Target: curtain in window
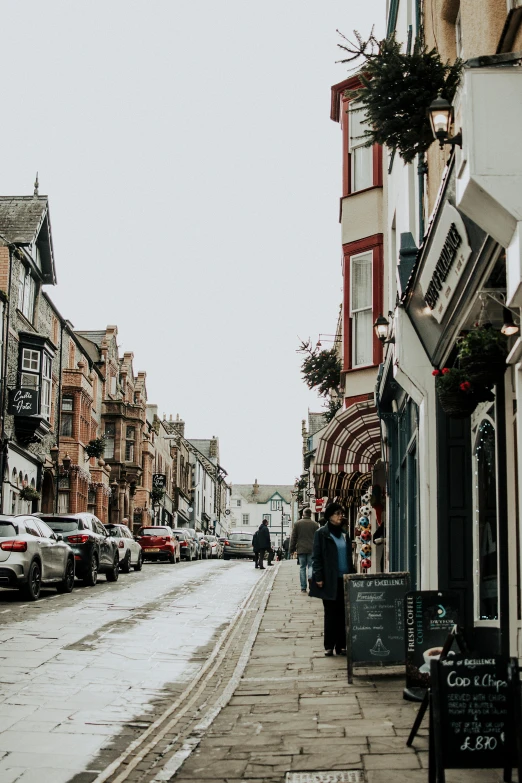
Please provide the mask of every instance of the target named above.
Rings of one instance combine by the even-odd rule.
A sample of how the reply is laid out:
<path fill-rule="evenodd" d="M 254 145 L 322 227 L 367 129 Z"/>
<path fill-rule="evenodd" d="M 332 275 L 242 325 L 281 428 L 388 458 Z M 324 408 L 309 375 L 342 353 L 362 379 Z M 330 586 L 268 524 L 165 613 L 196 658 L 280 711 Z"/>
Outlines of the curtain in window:
<path fill-rule="evenodd" d="M 363 255 L 352 258 L 351 271 L 351 301 L 352 323 L 352 348 L 353 352 L 352 361 L 352 367 L 373 364 L 373 324 L 372 301 L 372 251 Z"/>
<path fill-rule="evenodd" d="M 365 118 L 365 111 L 361 108 L 355 107 L 350 110 L 349 117 L 350 144 L 352 181 L 351 186 L 352 193 L 366 188 L 372 187 L 373 183 L 373 152 L 371 147 L 366 147 L 365 131 L 369 128 Z"/>

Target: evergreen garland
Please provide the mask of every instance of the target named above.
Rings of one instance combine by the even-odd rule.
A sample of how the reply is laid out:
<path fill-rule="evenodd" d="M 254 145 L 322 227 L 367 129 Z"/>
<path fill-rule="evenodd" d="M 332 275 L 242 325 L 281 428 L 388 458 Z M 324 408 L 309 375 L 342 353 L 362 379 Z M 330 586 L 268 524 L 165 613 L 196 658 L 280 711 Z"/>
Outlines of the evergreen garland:
<path fill-rule="evenodd" d="M 395 150 L 406 163 L 412 162 L 417 155 L 423 155 L 434 140 L 428 115 L 428 107 L 439 94 L 451 103 L 462 73 L 462 61 L 457 59 L 454 64 L 444 63 L 436 49 L 428 50 L 422 35 L 418 35 L 411 53 L 401 52 L 401 45 L 393 35 L 379 42 L 371 38 L 364 43 L 356 33 L 358 44 L 355 48 L 339 45 L 353 56 L 340 62 L 349 62 L 359 57 L 366 59 L 360 77 L 363 87 L 348 93 L 352 98 L 360 102 L 365 110 L 370 129 L 365 133 L 368 146 L 379 144 Z"/>
<path fill-rule="evenodd" d="M 340 383 L 341 363 L 336 348 L 325 350 L 319 350 L 316 348 L 312 348 L 310 342 L 302 342 L 298 352 L 306 354 L 301 366 L 301 372 L 305 382 L 309 389 L 316 389 L 319 395 L 323 397 L 327 397 L 332 389 L 338 391 Z"/>

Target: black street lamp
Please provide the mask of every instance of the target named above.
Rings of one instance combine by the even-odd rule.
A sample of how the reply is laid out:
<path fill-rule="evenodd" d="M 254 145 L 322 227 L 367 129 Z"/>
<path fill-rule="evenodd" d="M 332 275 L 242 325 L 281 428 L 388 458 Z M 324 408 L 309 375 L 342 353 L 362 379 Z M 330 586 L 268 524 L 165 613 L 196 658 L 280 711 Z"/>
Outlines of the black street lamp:
<path fill-rule="evenodd" d="M 428 112 L 431 128 L 435 139 L 439 141 L 440 148 L 443 149 L 445 144 L 462 146 L 462 136 L 461 131 L 452 137 L 449 136 L 450 130 L 453 120 L 453 108 L 450 103 L 439 95 L 429 106 Z"/>

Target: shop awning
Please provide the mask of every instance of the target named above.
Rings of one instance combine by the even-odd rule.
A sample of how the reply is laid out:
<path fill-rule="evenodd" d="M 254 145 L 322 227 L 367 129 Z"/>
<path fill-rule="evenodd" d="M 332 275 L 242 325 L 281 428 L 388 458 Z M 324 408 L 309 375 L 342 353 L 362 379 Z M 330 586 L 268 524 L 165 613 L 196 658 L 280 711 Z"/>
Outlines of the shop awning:
<path fill-rule="evenodd" d="M 320 437 L 314 467 L 316 494 L 319 497 L 326 494 L 330 497 L 350 497 L 368 477 L 374 464 L 381 456 L 381 443 L 380 422 L 374 402 L 369 400 L 355 403 L 336 414 Z"/>

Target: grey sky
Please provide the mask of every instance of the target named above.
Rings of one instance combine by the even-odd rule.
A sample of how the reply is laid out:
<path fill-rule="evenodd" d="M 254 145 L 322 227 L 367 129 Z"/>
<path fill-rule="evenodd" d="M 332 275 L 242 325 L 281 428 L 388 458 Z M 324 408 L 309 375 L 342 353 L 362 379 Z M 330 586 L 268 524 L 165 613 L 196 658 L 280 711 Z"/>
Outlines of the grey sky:
<path fill-rule="evenodd" d="M 247 0 L 91 0 L 87 2 L 10 0 L 2 5 L 2 157 L 1 194 L 31 194 L 35 171 L 40 171 L 41 192 L 49 195 L 59 286 L 46 289 L 62 312 L 78 329 L 97 329 L 118 324 L 121 349 L 135 352 L 135 371 L 146 370 L 149 401 L 158 404 L 160 414 L 179 414 L 186 420 L 188 438 L 219 436 L 223 465 L 234 483 L 291 483 L 300 471 L 301 419 L 322 406 L 300 381 L 297 335 L 305 337 L 334 332 L 341 298 L 340 243 L 338 219 L 341 167 L 340 128 L 329 120 L 330 86 L 346 77 L 346 66 L 334 65 L 339 56 L 335 29 L 368 31 L 374 21 L 383 29 L 385 0 L 346 1 L 270 0 L 258 4 Z"/>

